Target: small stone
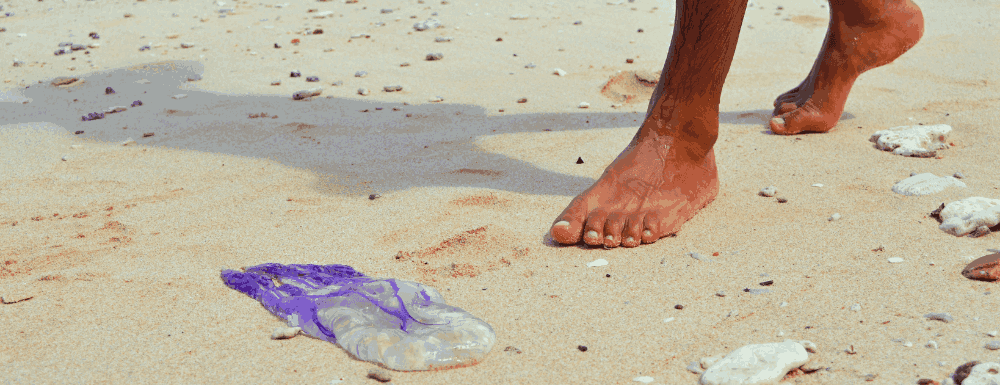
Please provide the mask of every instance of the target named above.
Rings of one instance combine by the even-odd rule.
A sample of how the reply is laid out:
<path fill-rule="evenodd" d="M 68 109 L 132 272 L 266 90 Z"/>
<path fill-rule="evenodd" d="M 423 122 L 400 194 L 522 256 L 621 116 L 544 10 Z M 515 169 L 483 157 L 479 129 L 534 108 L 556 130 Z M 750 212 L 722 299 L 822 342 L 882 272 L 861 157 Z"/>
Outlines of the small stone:
<path fill-rule="evenodd" d="M 291 71 L 290 73 L 290 77 L 295 78 L 297 77 L 301 77 L 301 75 L 300 71 Z"/>
<path fill-rule="evenodd" d="M 404 62 L 400 64 L 400 67 L 406 67 L 410 66 L 410 63 L 406 62 Z"/>
<path fill-rule="evenodd" d="M 787 199 L 782 197 L 778 197 L 777 199 L 776 197 L 777 202 L 781 203 L 785 203 L 789 201 Z"/>
<path fill-rule="evenodd" d="M 990 337 L 996 337 L 999 333 L 1000 335 L 1000 331 L 994 330 L 995 331 L 991 331 L 985 334 Z"/>
<path fill-rule="evenodd" d="M 171 98 L 175 99 L 183 99 L 187 97 L 187 95 L 185 94 L 179 94 L 171 96 L 173 97 Z"/>
<path fill-rule="evenodd" d="M 343 81 L 338 81 L 340 80 L 333 82 L 329 85 L 334 86 L 339 86 L 343 85 Z"/>
<path fill-rule="evenodd" d="M 608 265 L 608 261 L 604 259 L 599 259 L 586 263 L 587 267 L 595 267 L 604 266 Z"/>
<path fill-rule="evenodd" d="M 973 233 L 980 235 L 990 228 L 1000 224 L 1000 199 L 993 199 L 981 197 L 971 197 L 948 203 L 938 214 L 942 222 L 938 228 L 955 236 L 964 236 Z M 985 225 L 988 229 L 979 229 Z"/>
<path fill-rule="evenodd" d="M 384 86 L 384 91 L 387 92 L 393 92 L 400 91 L 403 89 L 401 85 L 387 85 L 389 86 Z"/>
<path fill-rule="evenodd" d="M 824 187 L 824 185 L 819 183 L 817 183 L 810 186 L 815 187 L 820 187 L 818 188 Z"/>
<path fill-rule="evenodd" d="M 862 308 L 860 304 L 854 304 L 848 309 L 856 312 L 861 310 Z"/>
<path fill-rule="evenodd" d="M 953 177 L 958 179 L 962 179 L 964 178 L 964 174 L 960 172 L 957 172 L 953 174 Z"/>
<path fill-rule="evenodd" d="M 351 36 L 351 39 L 355 39 L 370 38 L 370 35 L 363 33 L 358 33 Z"/>
<path fill-rule="evenodd" d="M 133 138 L 128 138 L 128 139 L 120 143 L 122 146 L 126 146 L 135 145 L 136 143 Z"/>
<path fill-rule="evenodd" d="M 527 98 L 521 98 L 517 100 L 517 103 L 525 103 L 527 102 Z"/>
<path fill-rule="evenodd" d="M 110 94 L 114 94 L 116 93 L 113 88 L 109 87 L 106 87 L 105 92 L 106 95 Z"/>
<path fill-rule="evenodd" d="M 896 155 L 927 158 L 936 156 L 936 151 L 949 148 L 948 141 L 948 136 L 952 130 L 951 126 L 943 124 L 933 125 L 901 126 L 875 132 L 868 140 L 875 143 L 875 147 L 880 150 L 889 151 Z"/>
<path fill-rule="evenodd" d="M 393 12 L 393 10 L 391 9 L 381 9 L 380 12 L 382 14 L 388 14 Z"/>
<path fill-rule="evenodd" d="M 578 157 L 578 161 L 577 159 L 576 164 L 584 164 L 584 160 L 583 162 L 582 157 Z"/>
<path fill-rule="evenodd" d="M 584 345 L 578 345 L 578 350 L 582 352 L 586 352 L 588 349 L 588 347 Z"/>
<path fill-rule="evenodd" d="M 428 53 L 426 56 L 426 60 L 429 61 L 434 61 L 443 59 L 443 54 L 441 53 Z"/>
<path fill-rule="evenodd" d="M 567 72 L 559 68 L 554 68 L 553 71 L 554 74 L 558 76 L 565 76 Z"/>
<path fill-rule="evenodd" d="M 307 83 L 308 82 L 318 82 L 320 79 L 318 77 L 314 76 L 310 76 L 306 78 Z"/>
<path fill-rule="evenodd" d="M 989 350 L 1000 350 L 1000 341 L 992 341 L 988 343 L 984 346 L 984 347 Z"/>
<path fill-rule="evenodd" d="M 763 188 L 759 191 L 758 195 L 765 197 L 773 197 L 776 193 L 776 187 L 772 186 L 768 186 L 764 188 Z"/>
<path fill-rule="evenodd" d="M 928 348 L 934 349 L 938 349 L 938 345 L 936 341 L 930 340 L 932 341 L 928 341 L 928 342 L 925 346 Z"/>
<path fill-rule="evenodd" d="M 280 339 L 288 339 L 297 336 L 302 329 L 299 327 L 277 327 L 272 331 L 271 339 L 277 340 Z"/>
<path fill-rule="evenodd" d="M 194 47 L 194 44 L 192 43 L 181 43 L 181 48 L 190 48 Z"/>
<path fill-rule="evenodd" d="M 634 63 L 634 59 L 630 58 L 627 58 L 626 61 L 627 64 L 631 64 Z"/>
<path fill-rule="evenodd" d="M 391 381 L 391 374 L 387 371 L 382 369 L 374 368 L 368 371 L 368 378 L 374 379 L 380 382 L 387 382 Z"/>
<path fill-rule="evenodd" d="M 834 213 L 828 220 L 829 221 L 835 221 L 840 219 L 841 217 L 842 216 L 838 213 Z"/>
<path fill-rule="evenodd" d="M 441 102 L 445 99 L 439 96 L 437 96 L 435 97 L 430 99 L 429 101 L 432 102 Z"/>
<path fill-rule="evenodd" d="M 891 263 L 900 263 L 904 261 L 904 259 L 899 257 L 893 257 L 886 259 Z"/>
<path fill-rule="evenodd" d="M 451 37 L 442 37 L 440 36 L 435 38 L 435 42 L 450 42 L 454 39 Z"/>
<path fill-rule="evenodd" d="M 529 15 L 521 14 L 513 14 L 515 15 L 511 15 L 510 18 L 512 20 L 525 20 L 529 18 Z"/>
<path fill-rule="evenodd" d="M 985 281 L 995 281 L 1000 280 L 1000 253 L 994 253 L 977 259 L 968 264 L 962 271 L 962 275 L 969 279 Z"/>
<path fill-rule="evenodd" d="M 302 90 L 295 92 L 292 96 L 293 100 L 301 100 L 320 95 L 322 92 L 322 88 L 318 87 L 306 90 Z"/>
<path fill-rule="evenodd" d="M 536 67 L 537 66 L 533 63 L 528 63 L 530 64 L 525 65 L 525 68 L 530 69 L 532 69 Z"/>
<path fill-rule="evenodd" d="M 369 200 L 373 200 L 377 199 L 381 197 L 381 195 L 376 193 L 377 194 L 370 194 L 369 196 Z"/>
<path fill-rule="evenodd" d="M 133 107 L 133 108 L 138 106 L 142 106 L 143 104 L 141 100 L 137 100 L 132 102 L 131 107 Z"/>
<path fill-rule="evenodd" d="M 590 106 L 590 104 L 586 102 L 581 102 L 578 106 L 579 108 L 584 109 L 589 108 Z"/>
<path fill-rule="evenodd" d="M 366 77 L 368 73 L 365 71 L 357 71 L 354 76 L 360 78 L 362 78 Z"/>
<path fill-rule="evenodd" d="M 929 319 L 930 320 L 936 320 L 941 321 L 947 323 L 949 323 L 953 321 L 953 317 L 951 316 L 947 313 L 929 313 L 924 316 L 924 317 Z"/>
<path fill-rule="evenodd" d="M 370 93 L 369 89 L 365 88 L 360 88 L 356 91 L 359 95 L 366 96 Z"/>
<path fill-rule="evenodd" d="M 116 113 L 124 111 L 126 111 L 126 107 L 122 106 L 115 106 L 107 108 L 103 111 L 106 113 Z"/>
<path fill-rule="evenodd" d="M 273 82 L 272 80 L 270 84 L 273 86 L 278 86 L 282 83 L 281 82 L 280 80 L 274 80 Z"/>
<path fill-rule="evenodd" d="M 582 21 L 578 21 L 580 20 L 576 21 L 572 24 L 575 25 L 581 25 L 582 23 Z"/>
<path fill-rule="evenodd" d="M 439 27 L 442 24 L 438 20 L 434 19 L 427 19 L 427 20 L 415 23 L 413 26 L 414 29 L 418 31 L 422 31 Z"/>

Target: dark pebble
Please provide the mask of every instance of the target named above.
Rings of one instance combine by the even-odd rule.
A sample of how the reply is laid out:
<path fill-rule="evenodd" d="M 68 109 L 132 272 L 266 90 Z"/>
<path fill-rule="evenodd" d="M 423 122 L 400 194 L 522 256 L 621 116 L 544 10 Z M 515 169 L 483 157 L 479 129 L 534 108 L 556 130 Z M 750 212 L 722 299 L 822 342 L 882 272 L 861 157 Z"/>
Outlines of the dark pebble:
<path fill-rule="evenodd" d="M 388 86 L 384 86 L 384 91 L 387 92 L 393 92 L 400 91 L 403 89 L 401 85 L 392 85 Z"/>
<path fill-rule="evenodd" d="M 307 77 L 306 81 L 309 82 L 318 82 L 320 79 L 318 77 L 314 76 L 309 76 L 311 77 Z"/>
<path fill-rule="evenodd" d="M 674 308 L 678 310 L 680 310 L 684 308 L 683 305 L 679 304 L 676 304 Z"/>
<path fill-rule="evenodd" d="M 142 137 L 144 138 L 149 137 L 151 137 L 155 135 L 154 133 L 144 133 Z"/>
<path fill-rule="evenodd" d="M 99 113 L 95 112 L 94 113 L 90 113 L 86 114 L 88 115 L 82 116 L 82 121 L 89 121 L 98 119 L 102 119 L 106 116 L 105 115 L 104 113 Z"/>
<path fill-rule="evenodd" d="M 578 161 L 577 159 L 576 164 L 582 164 L 585 162 L 582 159 L 582 157 L 578 157 Z"/>
<path fill-rule="evenodd" d="M 77 131 L 75 131 L 75 134 L 78 135 L 82 134 L 85 132 L 81 130 Z"/>
<path fill-rule="evenodd" d="M 379 194 L 373 194 L 369 195 L 369 197 L 370 200 L 374 200 L 381 197 L 381 195 Z"/>
<path fill-rule="evenodd" d="M 526 103 L 527 101 L 527 99 L 525 98 L 520 98 L 522 99 L 518 99 L 517 103 Z"/>
<path fill-rule="evenodd" d="M 105 92 L 106 96 L 108 94 L 115 94 L 116 92 L 110 87 L 106 87 Z"/>
<path fill-rule="evenodd" d="M 291 71 L 290 76 L 291 77 L 295 78 L 296 77 L 301 77 L 301 75 L 300 71 Z"/>
<path fill-rule="evenodd" d="M 586 352 L 588 350 L 587 346 L 581 345 L 579 345 L 578 348 L 581 352 Z"/>
<path fill-rule="evenodd" d="M 626 58 L 626 62 L 629 64 L 632 64 L 634 61 L 634 59 L 629 58 L 627 60 Z"/>
<path fill-rule="evenodd" d="M 323 34 L 323 29 L 316 29 L 312 31 L 312 34 L 316 35 L 317 34 Z"/>
<path fill-rule="evenodd" d="M 149 50 L 152 48 L 148 45 L 147 45 L 140 47 L 139 52 Z"/>
<path fill-rule="evenodd" d="M 503 40 L 503 39 L 498 37 L 496 40 L 498 42 L 502 42 Z"/>
<path fill-rule="evenodd" d="M 100 39 L 100 36 L 95 32 L 90 32 L 89 35 L 92 39 L 96 39 L 94 40 Z"/>
<path fill-rule="evenodd" d="M 274 48 L 279 49 L 282 47 L 277 43 L 274 43 Z"/>
<path fill-rule="evenodd" d="M 391 379 L 391 375 L 388 371 L 381 369 L 370 369 L 368 373 L 368 378 L 374 379 L 380 382 L 389 382 Z"/>
<path fill-rule="evenodd" d="M 87 47 L 82 44 L 80 44 L 76 43 L 78 44 L 72 44 L 71 46 L 71 50 L 75 51 L 82 50 L 86 48 Z"/>
<path fill-rule="evenodd" d="M 427 54 L 426 59 L 428 61 L 432 61 L 439 60 L 443 59 L 443 54 L 441 53 L 431 53 Z"/>
<path fill-rule="evenodd" d="M 636 31 L 639 33 L 643 33 L 645 31 L 641 28 L 640 28 Z"/>
<path fill-rule="evenodd" d="M 788 200 L 785 198 L 780 197 L 775 199 L 777 199 L 777 202 L 782 203 L 786 203 Z"/>
<path fill-rule="evenodd" d="M 137 101 L 132 102 L 131 107 L 141 106 L 144 104 L 139 100 L 135 100 Z"/>

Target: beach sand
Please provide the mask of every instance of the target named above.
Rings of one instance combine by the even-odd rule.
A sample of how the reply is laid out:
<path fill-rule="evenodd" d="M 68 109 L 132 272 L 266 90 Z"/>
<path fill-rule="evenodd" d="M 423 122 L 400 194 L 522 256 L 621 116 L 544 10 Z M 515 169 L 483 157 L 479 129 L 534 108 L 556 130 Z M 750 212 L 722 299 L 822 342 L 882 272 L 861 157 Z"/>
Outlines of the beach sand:
<path fill-rule="evenodd" d="M 1 3 L 15 15 L 0 19 L 0 190 L 0 294 L 8 304 L 0 305 L 0 383 L 374 383 L 365 376 L 373 364 L 356 360 L 336 345 L 306 337 L 271 341 L 271 329 L 284 324 L 252 299 L 222 284 L 219 271 L 266 263 L 347 264 L 369 275 L 417 281 L 437 288 L 449 302 L 491 323 L 499 341 L 485 360 L 471 367 L 433 372 L 392 372 L 395 384 L 628 384 L 645 375 L 660 384 L 696 384 L 688 363 L 751 344 L 807 339 L 818 346 L 809 364 L 823 369 L 786 380 L 803 384 L 911 384 L 922 378 L 942 381 L 965 361 L 996 361 L 999 353 L 984 348 L 1000 325 L 995 283 L 967 280 L 960 273 L 968 262 L 1000 247 L 1000 234 L 974 238 L 947 235 L 928 214 L 939 205 L 972 196 L 1000 199 L 999 102 L 1000 6 L 993 2 L 921 2 L 927 29 L 919 45 L 893 63 L 865 74 L 856 82 L 839 125 L 829 133 L 777 137 L 766 128 L 774 98 L 802 81 L 822 44 L 829 11 L 815 2 L 758 1 L 748 10 L 722 100 L 717 155 L 722 193 L 674 236 L 632 249 L 559 247 L 546 232 L 571 199 L 590 185 L 633 136 L 647 109 L 644 98 L 616 107 L 600 90 L 619 71 L 659 71 L 667 54 L 675 10 L 672 2 L 515 2 L 431 1 L 290 2 L 281 8 L 259 2 L 46 0 Z M 867 140 L 875 131 L 918 123 L 952 125 L 951 146 L 934 158 L 909 158 L 878 150 Z M 961 171 L 968 186 L 923 196 L 901 196 L 890 188 L 913 172 L 949 175 Z M 444 27 L 418 33 L 411 26 L 435 13 Z M 60 42 L 101 45 L 55 57 Z M 129 109 L 89 122 L 80 116 L 120 105 Z M 294 102 L 293 92 L 322 86 L 321 96 Z M 775 186 L 787 204 L 756 194 L 764 186 Z M 927 313 L 949 313 L 951 323 L 924 318 Z M 78 78 L 70 85 L 54 86 L 53 78 Z M 403 85 L 402 92 L 383 92 L 386 85 Z M 423 60 L 431 52 L 442 52 L 443 60 Z M 601 258 L 607 266 L 586 267 Z M 689 251 L 714 261 L 695 260 Z"/>

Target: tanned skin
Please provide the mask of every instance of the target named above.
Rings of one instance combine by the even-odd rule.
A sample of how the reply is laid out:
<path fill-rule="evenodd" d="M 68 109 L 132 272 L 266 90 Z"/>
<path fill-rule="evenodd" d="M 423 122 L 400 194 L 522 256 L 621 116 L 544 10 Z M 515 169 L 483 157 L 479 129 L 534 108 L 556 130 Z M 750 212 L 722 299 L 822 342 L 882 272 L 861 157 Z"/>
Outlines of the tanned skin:
<path fill-rule="evenodd" d="M 714 200 L 720 190 L 713 146 L 718 138 L 718 115 L 722 89 L 733 59 L 747 2 L 722 0 L 677 0 L 674 31 L 662 75 L 650 102 L 646 117 L 632 141 L 592 186 L 573 199 L 551 226 L 550 235 L 560 244 L 584 243 L 591 246 L 618 247 L 635 247 L 675 233 L 702 208 Z M 823 46 L 809 74 L 800 85 L 777 97 L 769 127 L 775 134 L 790 135 L 805 132 L 826 132 L 836 126 L 853 83 L 865 71 L 890 63 L 915 45 L 923 35 L 923 16 L 919 7 L 910 0 L 830 0 L 831 18 Z"/>

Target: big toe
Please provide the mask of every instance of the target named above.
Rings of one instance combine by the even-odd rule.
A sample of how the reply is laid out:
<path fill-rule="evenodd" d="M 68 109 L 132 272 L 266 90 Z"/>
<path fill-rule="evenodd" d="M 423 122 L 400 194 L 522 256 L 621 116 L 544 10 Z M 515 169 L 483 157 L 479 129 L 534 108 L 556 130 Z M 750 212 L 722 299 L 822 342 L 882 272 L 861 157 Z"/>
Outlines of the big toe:
<path fill-rule="evenodd" d="M 785 119 L 779 116 L 775 116 L 769 121 L 769 126 L 772 132 L 779 135 L 789 135 L 793 133 L 788 130 Z"/>
<path fill-rule="evenodd" d="M 555 241 L 561 244 L 576 244 L 581 240 L 583 223 L 580 221 L 573 221 L 562 219 L 553 224 L 550 230 L 550 234 Z"/>

